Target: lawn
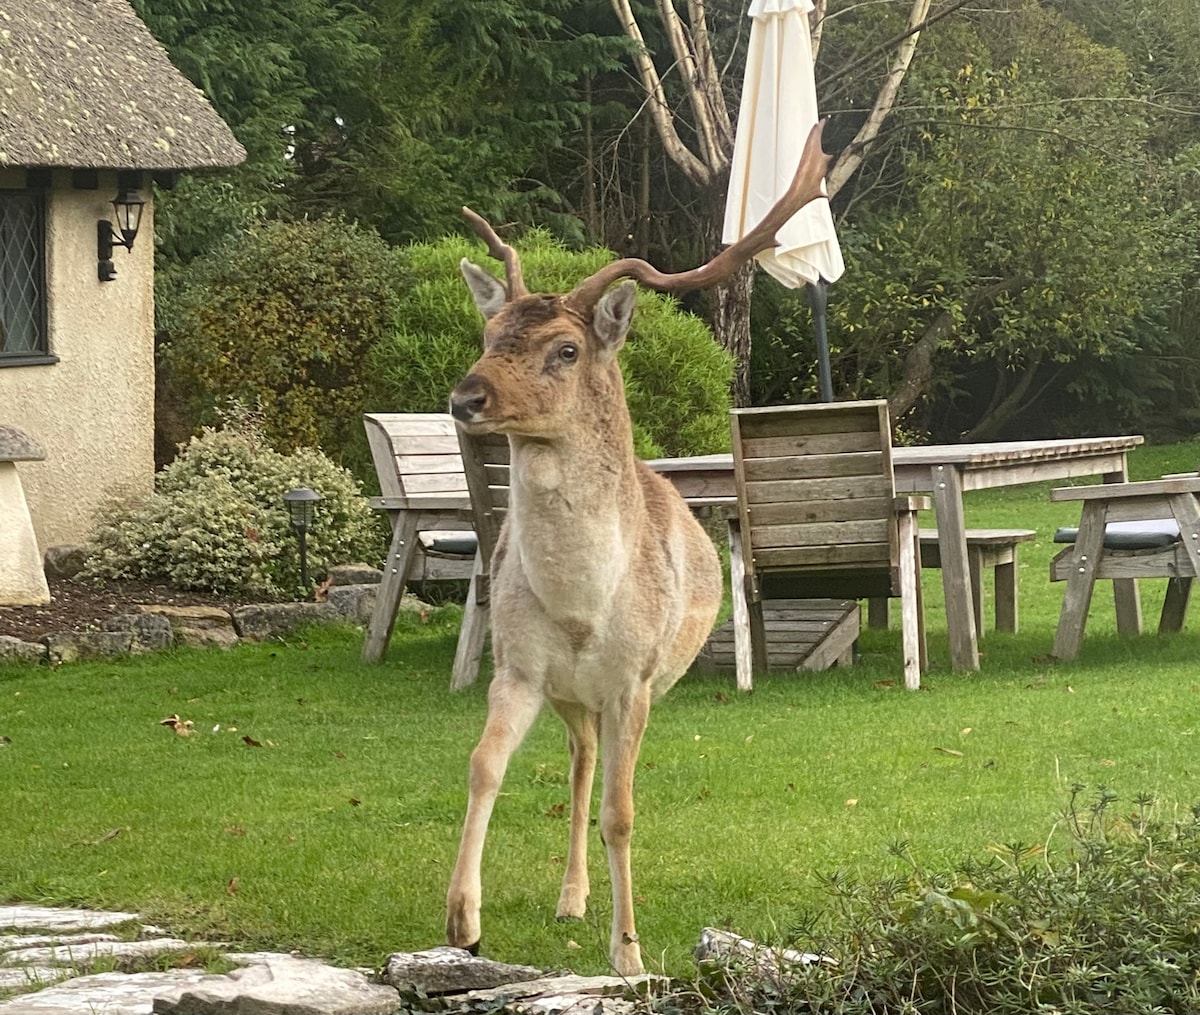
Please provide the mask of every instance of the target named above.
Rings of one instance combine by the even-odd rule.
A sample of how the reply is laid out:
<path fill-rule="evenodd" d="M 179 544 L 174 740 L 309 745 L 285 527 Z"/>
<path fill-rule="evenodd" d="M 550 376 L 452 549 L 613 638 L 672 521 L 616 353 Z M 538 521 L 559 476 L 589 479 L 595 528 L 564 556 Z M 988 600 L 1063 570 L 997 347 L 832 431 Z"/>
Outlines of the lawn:
<path fill-rule="evenodd" d="M 171 931 L 307 952 L 354 964 L 375 965 L 388 953 L 440 943 L 443 900 L 465 803 L 466 762 L 485 713 L 486 679 L 461 694 L 447 691 L 460 612 L 446 607 L 426 622 L 402 620 L 383 665 L 360 664 L 361 630 L 321 630 L 283 645 L 243 645 L 229 652 L 186 650 L 112 663 L 0 668 L 0 900 L 133 908 Z M 1072 784 L 1111 787 L 1124 804 L 1149 791 L 1162 814 L 1186 809 L 1199 797 L 1200 639 L 1193 627 L 1166 639 L 1153 633 L 1161 583 L 1142 583 L 1148 634 L 1134 640 L 1115 636 L 1109 589 L 1099 588 L 1081 658 L 1068 666 L 1048 659 L 1062 589 L 1046 580 L 1054 525 L 1073 523 L 1074 505 L 1051 505 L 1044 486 L 967 495 L 968 525 L 1036 527 L 1039 540 L 1021 549 L 1021 632 L 984 635 L 979 673 L 949 673 L 938 573 L 925 572 L 932 668 L 918 694 L 902 691 L 898 631 L 863 633 L 863 660 L 850 670 L 759 678 L 752 695 L 738 695 L 730 678 L 687 678 L 653 711 L 638 773 L 634 870 L 643 952 L 649 964 L 684 974 L 701 927 L 718 924 L 761 939 L 783 940 L 823 904 L 822 876 L 841 869 L 871 878 L 903 870 L 888 846 L 903 840 L 921 865 L 944 869 L 995 844 L 1046 844 L 1052 856 L 1068 847 L 1058 821 Z M 592 842 L 593 911 L 584 923 L 559 924 L 553 919 L 567 831 L 565 738 L 557 718 L 547 711 L 511 764 L 484 858 L 484 952 L 496 958 L 595 973 L 606 970 L 608 879 L 598 836 Z M 1136 479 L 1195 467 L 1200 443 L 1140 450 L 1131 459 Z M 159 721 L 173 714 L 193 723 L 191 736 L 179 736 Z"/>

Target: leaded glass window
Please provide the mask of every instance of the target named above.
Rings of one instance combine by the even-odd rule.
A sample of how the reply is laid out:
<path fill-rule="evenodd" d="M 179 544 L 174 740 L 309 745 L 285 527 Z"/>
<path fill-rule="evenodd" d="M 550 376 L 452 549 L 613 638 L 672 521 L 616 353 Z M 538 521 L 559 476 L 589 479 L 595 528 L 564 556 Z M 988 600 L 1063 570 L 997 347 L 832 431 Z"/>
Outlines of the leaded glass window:
<path fill-rule="evenodd" d="M 17 358 L 43 357 L 48 354 L 45 307 L 44 232 L 44 194 L 37 190 L 0 190 L 0 366 Z"/>

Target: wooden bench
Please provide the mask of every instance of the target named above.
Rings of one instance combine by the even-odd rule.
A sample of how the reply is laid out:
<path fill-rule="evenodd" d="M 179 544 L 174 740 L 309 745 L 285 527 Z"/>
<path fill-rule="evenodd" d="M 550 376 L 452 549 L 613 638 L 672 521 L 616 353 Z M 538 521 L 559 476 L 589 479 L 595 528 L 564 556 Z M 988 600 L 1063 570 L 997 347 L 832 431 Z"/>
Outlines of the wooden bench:
<path fill-rule="evenodd" d="M 379 662 L 386 652 L 405 585 L 411 579 L 472 578 L 478 553 L 474 538 L 468 490 L 455 424 L 448 413 L 371 413 L 363 417 L 382 496 L 370 499 L 372 507 L 387 512 L 393 533 L 361 657 L 367 662 Z M 463 626 L 472 618 L 469 602 Z"/>
<path fill-rule="evenodd" d="M 983 576 L 987 568 L 993 569 L 995 627 L 997 631 L 1014 632 L 1018 631 L 1018 599 L 1017 550 L 1020 543 L 1034 540 L 1036 531 L 1024 529 L 967 529 L 966 537 L 969 574 L 976 631 L 982 634 L 984 594 Z M 922 568 L 941 569 L 941 560 L 937 529 L 920 531 L 920 555 Z M 871 600 L 868 607 L 868 625 L 873 628 L 887 628 L 887 600 Z"/>

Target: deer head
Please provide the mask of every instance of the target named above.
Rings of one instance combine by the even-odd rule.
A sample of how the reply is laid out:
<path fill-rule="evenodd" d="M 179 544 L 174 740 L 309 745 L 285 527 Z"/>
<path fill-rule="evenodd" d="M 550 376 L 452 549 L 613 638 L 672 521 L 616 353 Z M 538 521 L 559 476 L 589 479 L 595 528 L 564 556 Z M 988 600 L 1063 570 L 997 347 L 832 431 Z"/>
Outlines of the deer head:
<path fill-rule="evenodd" d="M 664 273 L 639 258 L 622 258 L 605 266 L 564 295 L 530 295 L 526 289 L 517 252 L 502 241 L 488 222 L 466 207 L 462 212 L 487 245 L 489 254 L 505 264 L 506 284 L 465 258 L 459 265 L 478 309 L 485 318 L 484 353 L 451 394 L 451 412 L 469 432 L 499 432 L 544 438 L 578 421 L 578 414 L 596 401 L 577 398 L 581 387 L 603 388 L 610 395 L 624 393 L 615 357 L 625 340 L 633 310 L 637 283 L 665 292 L 684 292 L 719 285 L 760 251 L 777 245 L 776 232 L 804 205 L 820 196 L 830 157 L 820 149 L 824 119 L 812 128 L 791 186 L 754 230 L 698 268 L 678 273 Z M 611 284 L 622 279 L 631 279 L 610 291 Z"/>

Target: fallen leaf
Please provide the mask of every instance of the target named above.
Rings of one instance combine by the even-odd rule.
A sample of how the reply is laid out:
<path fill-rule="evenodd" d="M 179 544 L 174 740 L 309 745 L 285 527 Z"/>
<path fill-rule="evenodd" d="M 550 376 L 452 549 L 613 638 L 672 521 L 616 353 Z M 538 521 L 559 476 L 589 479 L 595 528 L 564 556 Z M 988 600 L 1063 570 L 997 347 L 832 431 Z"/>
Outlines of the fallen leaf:
<path fill-rule="evenodd" d="M 1069 693 L 1074 693 L 1074 690 L 1072 686 L 1068 685 L 1066 685 L 1066 691 Z"/>
<path fill-rule="evenodd" d="M 874 686 L 879 689 L 889 689 L 895 687 L 896 685 L 895 681 L 891 680 L 878 680 L 874 682 Z"/>
<path fill-rule="evenodd" d="M 244 735 L 242 738 L 243 742 L 249 746 L 257 748 L 263 745 L 248 735 Z"/>
<path fill-rule="evenodd" d="M 338 759 L 345 759 L 346 757 L 345 753 L 339 750 L 333 751 L 333 756 Z"/>
<path fill-rule="evenodd" d="M 238 888 L 238 878 L 235 876 L 230 879 L 226 887 L 227 894 L 233 896 L 237 894 Z"/>
<path fill-rule="evenodd" d="M 568 939 L 566 943 L 565 947 L 570 950 L 576 950 L 581 949 L 582 946 L 577 942 L 572 939 Z"/>
<path fill-rule="evenodd" d="M 361 801 L 357 798 L 351 797 L 349 800 L 349 804 L 353 807 L 357 807 L 361 805 Z"/>
<path fill-rule="evenodd" d="M 560 802 L 553 805 L 545 812 L 547 817 L 556 818 L 560 818 L 565 814 L 566 808 L 564 803 Z"/>
<path fill-rule="evenodd" d="M 964 727 L 960 732 L 960 736 L 966 736 L 972 732 L 972 727 Z"/>
<path fill-rule="evenodd" d="M 274 748 L 276 745 L 274 742 L 269 739 L 268 738 L 265 742 L 267 746 Z"/>
<path fill-rule="evenodd" d="M 246 834 L 245 829 L 237 825 L 229 825 L 224 830 L 227 834 L 240 837 Z"/>
<path fill-rule="evenodd" d="M 1105 767 L 1115 767 L 1116 763 L 1113 759 L 1102 759 L 1100 762 L 1101 765 Z"/>
<path fill-rule="evenodd" d="M 189 736 L 193 731 L 194 722 L 190 720 L 181 720 L 177 714 L 174 714 L 160 721 L 160 725 L 171 727 L 175 733 L 181 736 Z"/>
<path fill-rule="evenodd" d="M 7 736 L 0 736 L 0 747 L 6 746 L 11 744 L 11 739 Z"/>
<path fill-rule="evenodd" d="M 727 703 L 729 699 L 723 692 L 717 692 L 713 699 L 718 703 L 721 704 Z"/>
<path fill-rule="evenodd" d="M 845 801 L 845 807 L 855 807 L 858 802 L 858 798 L 850 798 Z"/>
<path fill-rule="evenodd" d="M 963 752 L 955 749 L 943 747 L 935 747 L 934 750 L 953 756 L 959 757 L 963 757 Z"/>

